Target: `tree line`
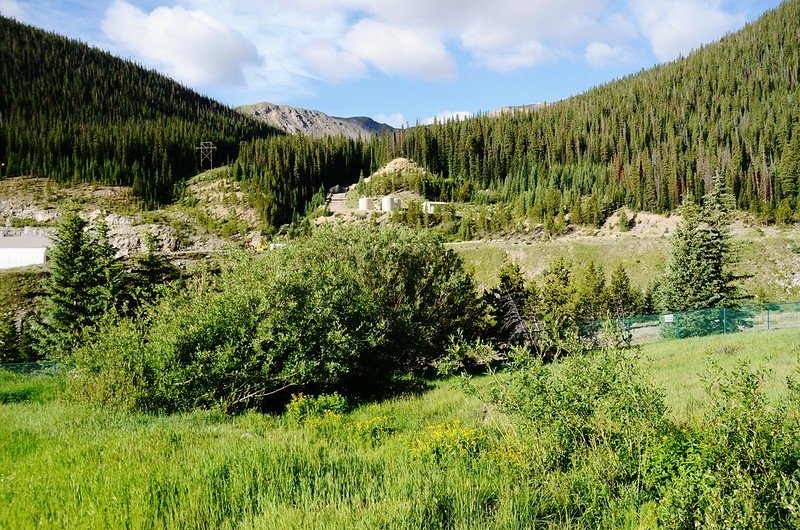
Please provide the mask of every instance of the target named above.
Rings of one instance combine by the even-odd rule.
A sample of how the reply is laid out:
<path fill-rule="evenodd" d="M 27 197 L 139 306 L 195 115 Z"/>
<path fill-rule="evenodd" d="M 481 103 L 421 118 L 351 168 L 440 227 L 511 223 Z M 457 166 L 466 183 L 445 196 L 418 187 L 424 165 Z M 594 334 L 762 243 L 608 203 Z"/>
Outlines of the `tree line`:
<path fill-rule="evenodd" d="M 132 186 L 136 195 L 149 204 L 170 202 L 180 190 L 181 183 L 201 170 L 196 146 L 202 141 L 212 141 L 217 147 L 214 157 L 216 165 L 236 158 L 240 141 L 277 134 L 275 130 L 197 93 L 155 72 L 78 42 L 0 17 L 0 159 L 5 165 L 0 171 L 0 176 L 30 175 L 45 176 L 65 185 L 86 182 Z"/>
<path fill-rule="evenodd" d="M 800 187 L 800 95 L 797 88 L 800 75 L 800 1 L 790 0 L 740 31 L 673 62 L 603 85 L 573 98 L 532 109 L 451 120 L 382 134 L 359 148 L 365 155 L 361 173 L 399 156 L 410 158 L 432 172 L 432 176 L 408 184 L 431 200 L 510 204 L 518 215 L 540 222 L 567 214 L 573 222 L 595 224 L 623 203 L 637 211 L 667 212 L 675 210 L 687 195 L 698 201 L 712 186 L 713 177 L 719 172 L 739 209 L 751 211 L 765 221 L 790 222 L 797 218 Z M 328 176 L 325 183 L 358 178 L 359 170 L 341 171 L 330 164 L 320 146 L 311 166 L 319 170 L 313 179 L 291 164 L 288 154 L 266 163 L 286 169 L 273 175 L 280 183 L 261 185 L 262 191 L 280 201 L 282 194 L 275 190 L 297 175 L 307 190 L 298 195 L 308 201 L 316 189 L 316 175 Z M 241 163 L 265 164 L 250 157 Z"/>
<path fill-rule="evenodd" d="M 797 218 L 800 189 L 800 99 L 797 88 L 800 74 L 800 1 L 790 0 L 742 30 L 673 62 L 623 78 L 569 99 L 528 110 L 485 115 L 389 132 L 361 141 L 275 137 L 268 127 L 199 95 L 155 73 L 73 41 L 4 19 L 0 23 L 0 160 L 6 161 L 5 175 L 36 173 L 67 183 L 88 181 L 130 185 L 148 203 L 168 202 L 199 167 L 195 146 L 203 139 L 217 143 L 216 160 L 233 162 L 233 174 L 246 185 L 265 221 L 275 227 L 302 214 L 319 189 L 338 183 L 351 183 L 398 156 L 408 157 L 427 168 L 432 176 L 415 184 L 428 199 L 510 205 L 519 216 L 540 222 L 567 214 L 573 222 L 594 223 L 624 203 L 634 209 L 668 213 L 678 207 L 686 195 L 698 200 L 709 190 L 715 173 L 721 174 L 739 209 L 748 210 L 768 221 L 789 222 Z"/>

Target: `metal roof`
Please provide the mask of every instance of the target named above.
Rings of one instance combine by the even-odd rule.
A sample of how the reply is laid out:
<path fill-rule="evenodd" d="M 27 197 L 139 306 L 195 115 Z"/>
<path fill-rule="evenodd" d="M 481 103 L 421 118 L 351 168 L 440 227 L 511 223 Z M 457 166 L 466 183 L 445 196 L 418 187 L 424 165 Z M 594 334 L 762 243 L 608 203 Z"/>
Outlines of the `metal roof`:
<path fill-rule="evenodd" d="M 52 242 L 49 238 L 41 236 L 24 236 L 18 237 L 0 237 L 0 249 L 11 249 L 34 248 L 52 247 Z"/>

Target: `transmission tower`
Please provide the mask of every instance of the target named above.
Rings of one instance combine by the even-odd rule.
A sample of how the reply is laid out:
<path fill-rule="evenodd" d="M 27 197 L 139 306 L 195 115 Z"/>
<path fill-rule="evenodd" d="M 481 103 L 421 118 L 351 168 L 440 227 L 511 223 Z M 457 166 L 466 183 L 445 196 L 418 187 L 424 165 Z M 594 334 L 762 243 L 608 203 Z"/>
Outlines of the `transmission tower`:
<path fill-rule="evenodd" d="M 200 151 L 200 168 L 202 169 L 206 160 L 208 160 L 210 167 L 209 169 L 213 169 L 213 151 L 217 149 L 212 142 L 208 141 L 201 141 L 200 146 L 195 149 Z"/>

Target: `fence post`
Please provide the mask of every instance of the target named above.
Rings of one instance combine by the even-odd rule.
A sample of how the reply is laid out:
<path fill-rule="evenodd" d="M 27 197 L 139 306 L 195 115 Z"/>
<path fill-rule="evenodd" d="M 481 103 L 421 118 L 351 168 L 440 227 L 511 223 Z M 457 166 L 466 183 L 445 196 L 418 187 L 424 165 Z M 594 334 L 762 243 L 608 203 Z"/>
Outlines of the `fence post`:
<path fill-rule="evenodd" d="M 766 308 L 766 326 L 767 330 L 770 330 L 770 311 L 768 305 Z"/>
<path fill-rule="evenodd" d="M 723 333 L 727 334 L 727 308 L 723 307 L 722 309 L 723 323 Z"/>

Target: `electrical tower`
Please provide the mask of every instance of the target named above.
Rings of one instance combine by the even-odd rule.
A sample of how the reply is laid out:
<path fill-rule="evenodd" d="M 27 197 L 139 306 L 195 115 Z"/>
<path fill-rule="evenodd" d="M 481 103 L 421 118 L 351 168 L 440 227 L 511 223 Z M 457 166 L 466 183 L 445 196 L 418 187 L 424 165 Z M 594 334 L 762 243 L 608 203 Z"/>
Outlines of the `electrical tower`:
<path fill-rule="evenodd" d="M 217 149 L 212 142 L 208 141 L 201 141 L 200 146 L 195 149 L 200 151 L 200 168 L 203 169 L 204 163 L 207 159 L 210 165 L 209 169 L 213 169 L 213 151 Z"/>

